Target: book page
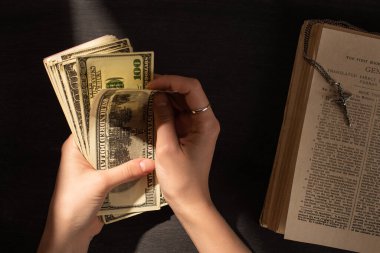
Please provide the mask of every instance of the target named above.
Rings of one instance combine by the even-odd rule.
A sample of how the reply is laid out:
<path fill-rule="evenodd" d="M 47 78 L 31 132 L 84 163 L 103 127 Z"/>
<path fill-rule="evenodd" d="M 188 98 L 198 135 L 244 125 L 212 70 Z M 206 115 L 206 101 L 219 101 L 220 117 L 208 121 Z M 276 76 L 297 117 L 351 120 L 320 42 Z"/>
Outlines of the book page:
<path fill-rule="evenodd" d="M 360 252 L 379 252 L 380 246 L 380 92 L 380 37 L 366 35 L 358 32 L 348 32 L 344 29 L 323 28 L 316 59 L 336 81 L 341 83 L 345 91 L 351 92 L 352 96 L 347 103 L 347 108 L 352 125 L 348 126 L 341 106 L 336 103 L 336 88 L 327 83 L 317 70 L 313 73 L 310 91 L 297 159 L 284 237 L 287 239 L 318 244 Z"/>

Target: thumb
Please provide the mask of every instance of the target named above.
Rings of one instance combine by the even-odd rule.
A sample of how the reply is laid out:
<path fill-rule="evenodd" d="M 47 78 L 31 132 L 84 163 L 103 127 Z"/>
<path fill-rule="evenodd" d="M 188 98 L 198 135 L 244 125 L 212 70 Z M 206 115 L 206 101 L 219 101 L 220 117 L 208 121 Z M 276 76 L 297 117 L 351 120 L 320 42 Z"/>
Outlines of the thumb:
<path fill-rule="evenodd" d="M 118 166 L 112 168 L 108 170 L 98 171 L 101 173 L 105 183 L 106 183 L 106 187 L 109 190 L 121 184 L 138 179 L 148 174 L 154 170 L 155 164 L 153 160 L 142 158 L 138 158 L 129 161 Z"/>
<path fill-rule="evenodd" d="M 166 143 L 166 144 L 170 143 L 178 143 L 177 133 L 176 133 L 174 121 L 174 114 L 173 109 L 169 100 L 166 94 L 159 92 L 155 94 L 154 101 L 154 116 L 155 126 L 157 133 L 156 142 L 156 146 L 159 147 Z"/>

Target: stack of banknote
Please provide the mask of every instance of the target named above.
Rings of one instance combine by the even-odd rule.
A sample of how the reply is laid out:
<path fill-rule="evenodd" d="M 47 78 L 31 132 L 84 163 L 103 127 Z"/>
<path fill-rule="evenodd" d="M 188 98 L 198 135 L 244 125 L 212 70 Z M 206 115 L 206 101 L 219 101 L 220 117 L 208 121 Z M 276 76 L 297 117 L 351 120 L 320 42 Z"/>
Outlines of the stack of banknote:
<path fill-rule="evenodd" d="M 110 169 L 131 159 L 142 157 L 154 159 L 155 152 L 154 143 L 154 130 L 152 106 L 152 97 L 154 92 L 145 89 L 147 83 L 153 79 L 154 55 L 153 51 L 139 52 L 134 52 L 129 39 L 119 39 L 111 35 L 106 35 L 44 58 L 43 62 L 70 129 L 74 135 L 77 146 L 87 160 L 98 170 Z M 106 224 L 121 220 L 147 211 L 158 210 L 166 204 L 154 173 L 150 173 L 146 177 L 118 186 L 108 193 L 99 213 Z"/>

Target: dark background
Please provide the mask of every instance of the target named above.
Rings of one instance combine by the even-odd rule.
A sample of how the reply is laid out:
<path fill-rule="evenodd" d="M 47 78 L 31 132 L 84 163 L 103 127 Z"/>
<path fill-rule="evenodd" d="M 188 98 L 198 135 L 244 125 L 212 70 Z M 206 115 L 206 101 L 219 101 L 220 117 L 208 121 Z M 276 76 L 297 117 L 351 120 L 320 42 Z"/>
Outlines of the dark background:
<path fill-rule="evenodd" d="M 380 2 L 373 0 L 355 1 L 345 0 L 319 1 L 253 0 L 177 1 L 173 0 L 155 1 L 87 0 L 53 1 L 3 0 L 0 4 L 0 54 L 1 58 L 0 121 L 0 196 L 1 252 L 35 252 L 42 233 L 59 162 L 61 145 L 69 134 L 69 129 L 42 63 L 44 57 L 105 34 L 112 34 L 130 39 L 135 51 L 155 51 L 155 73 L 184 75 L 199 78 L 221 124 L 221 133 L 217 146 L 210 178 L 211 192 L 216 205 L 232 227 L 251 248 L 255 252 L 347 252 L 341 250 L 284 240 L 282 236 L 260 227 L 258 222 L 270 175 L 282 119 L 299 31 L 304 19 L 327 18 L 346 21 L 371 31 L 380 31 Z M 196 252 L 195 248 L 169 208 L 165 207 L 161 211 L 149 212 L 106 226 L 90 245 L 90 252 Z"/>

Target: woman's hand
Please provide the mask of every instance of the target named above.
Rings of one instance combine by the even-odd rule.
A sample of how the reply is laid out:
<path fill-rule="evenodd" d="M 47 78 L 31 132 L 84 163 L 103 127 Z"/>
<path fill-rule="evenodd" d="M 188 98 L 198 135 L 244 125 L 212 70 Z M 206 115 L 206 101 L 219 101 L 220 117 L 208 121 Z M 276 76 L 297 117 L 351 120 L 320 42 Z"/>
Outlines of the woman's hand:
<path fill-rule="evenodd" d="M 172 208 L 193 206 L 198 203 L 202 204 L 211 202 L 209 193 L 208 178 L 215 146 L 220 129 L 218 121 L 214 115 L 212 109 L 199 81 L 195 79 L 178 76 L 159 76 L 149 84 L 149 88 L 164 91 L 173 91 L 176 93 L 156 93 L 154 100 L 154 111 L 157 134 L 156 147 L 156 171 L 160 186 L 167 202 Z M 207 108 L 205 111 L 194 114 L 190 112 L 200 108 Z"/>
<path fill-rule="evenodd" d="M 166 200 L 173 210 L 200 252 L 250 252 L 225 221 L 216 209 L 210 197 L 208 179 L 215 145 L 220 130 L 218 121 L 209 106 L 209 102 L 199 82 L 195 79 L 177 76 L 160 76 L 150 83 L 150 88 L 155 90 L 176 91 L 169 96 L 163 93 L 157 93 L 155 98 L 154 110 L 157 134 L 156 151 L 156 162 L 142 158 L 133 160 L 109 170 L 99 171 L 95 170 L 82 155 L 75 144 L 72 135 L 67 139 L 62 148 L 62 156 L 54 193 L 52 197 L 45 229 L 37 253 L 54 252 L 87 252 L 89 244 L 92 238 L 101 231 L 103 224 L 97 215 L 107 193 L 113 188 L 123 183 L 140 178 L 153 171 L 155 166 L 160 186 Z M 196 109 L 207 108 L 198 113 Z"/>
<path fill-rule="evenodd" d="M 101 171 L 95 170 L 83 156 L 75 144 L 73 136 L 70 136 L 65 142 L 62 147 L 62 155 L 54 192 L 50 203 L 49 212 L 44 232 L 39 247 L 38 252 L 87 252 L 89 244 L 92 238 L 102 230 L 103 223 L 97 215 L 107 193 L 113 188 L 123 183 L 140 178 L 154 170 L 154 161 L 147 159 L 135 159 L 109 170 Z"/>
<path fill-rule="evenodd" d="M 160 187 L 166 200 L 189 235 L 199 252 L 215 252 L 219 253 L 228 252 L 251 252 L 249 250 L 226 222 L 214 206 L 210 196 L 208 181 L 211 164 L 216 142 L 220 131 L 220 126 L 199 81 L 195 79 L 179 76 L 159 75 L 148 85 L 149 89 L 165 91 L 170 91 L 169 93 L 159 92 L 155 94 L 154 103 L 154 112 L 157 135 L 156 144 L 156 173 Z"/>

